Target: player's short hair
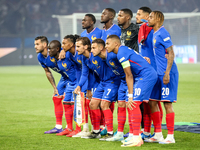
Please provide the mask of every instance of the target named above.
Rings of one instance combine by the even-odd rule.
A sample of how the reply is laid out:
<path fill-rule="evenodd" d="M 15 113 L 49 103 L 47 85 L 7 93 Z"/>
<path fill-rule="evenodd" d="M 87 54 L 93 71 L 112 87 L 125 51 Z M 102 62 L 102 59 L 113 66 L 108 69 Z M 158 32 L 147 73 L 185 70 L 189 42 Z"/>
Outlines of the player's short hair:
<path fill-rule="evenodd" d="M 87 49 L 90 53 L 91 49 L 91 43 L 88 37 L 79 37 L 76 41 L 76 42 L 81 41 L 84 46 L 87 45 L 88 45 L 88 49 Z"/>
<path fill-rule="evenodd" d="M 96 22 L 96 19 L 94 15 L 92 14 L 87 14 L 84 16 L 87 16 L 91 18 L 95 25 Z"/>
<path fill-rule="evenodd" d="M 58 47 L 60 52 L 61 48 L 61 44 L 58 40 L 54 40 L 50 42 L 50 44 L 53 43 L 55 44 L 55 47 Z"/>
<path fill-rule="evenodd" d="M 70 39 L 70 40 L 74 45 L 76 42 L 76 41 L 80 36 L 76 34 L 74 35 L 70 34 L 72 35 L 67 35 L 63 38 L 66 39 Z"/>
<path fill-rule="evenodd" d="M 145 7 L 140 7 L 139 10 L 144 10 L 142 11 L 150 14 L 152 11 L 149 7 L 147 7 L 143 6 Z"/>
<path fill-rule="evenodd" d="M 108 36 L 107 39 L 113 39 L 117 41 L 121 44 L 120 38 L 116 35 L 113 34 L 113 35 Z"/>
<path fill-rule="evenodd" d="M 92 43 L 96 43 L 102 45 L 104 47 L 105 47 L 105 43 L 104 40 L 103 40 L 99 38 L 94 40 L 93 39 Z"/>
<path fill-rule="evenodd" d="M 160 11 L 152 11 L 153 14 L 154 12 L 155 17 L 160 19 L 160 23 L 163 24 L 164 20 L 164 14 Z"/>
<path fill-rule="evenodd" d="M 116 14 L 116 11 L 114 9 L 110 8 L 105 8 L 105 10 L 107 10 L 111 13 L 113 14 L 111 15 L 115 16 L 112 18 L 115 18 Z"/>
<path fill-rule="evenodd" d="M 39 36 L 34 39 L 36 40 L 41 40 L 41 42 L 43 42 L 47 43 L 47 46 L 49 42 L 48 41 L 48 40 L 46 36 Z"/>
<path fill-rule="evenodd" d="M 119 10 L 122 11 L 126 14 L 130 15 L 131 19 L 133 16 L 133 14 L 131 10 L 127 8 Z"/>

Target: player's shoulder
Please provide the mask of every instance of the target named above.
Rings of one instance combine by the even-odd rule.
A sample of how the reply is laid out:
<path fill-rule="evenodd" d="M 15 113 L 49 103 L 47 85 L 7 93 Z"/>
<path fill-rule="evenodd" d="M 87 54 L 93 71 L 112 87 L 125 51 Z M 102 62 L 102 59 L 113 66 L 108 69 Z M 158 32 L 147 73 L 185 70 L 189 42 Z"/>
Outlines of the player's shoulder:
<path fill-rule="evenodd" d="M 98 32 L 102 32 L 102 30 L 97 27 L 95 27 L 95 31 Z"/>
<path fill-rule="evenodd" d="M 81 35 L 79 36 L 84 37 L 86 36 L 86 32 L 88 31 L 84 30 L 81 34 Z"/>
<path fill-rule="evenodd" d="M 121 30 L 121 29 L 118 25 L 114 24 L 112 28 L 115 29 L 122 31 Z"/>
<path fill-rule="evenodd" d="M 133 30 L 139 30 L 139 25 L 132 23 L 131 22 L 130 28 Z"/>
<path fill-rule="evenodd" d="M 40 53 L 37 54 L 38 61 L 40 61 L 40 62 L 44 60 L 46 58 Z"/>

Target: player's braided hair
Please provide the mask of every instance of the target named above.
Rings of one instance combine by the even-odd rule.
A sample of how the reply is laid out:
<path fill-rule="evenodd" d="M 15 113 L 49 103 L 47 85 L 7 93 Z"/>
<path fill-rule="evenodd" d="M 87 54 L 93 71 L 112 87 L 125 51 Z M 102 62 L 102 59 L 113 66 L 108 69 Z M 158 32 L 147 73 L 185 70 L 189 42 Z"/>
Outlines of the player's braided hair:
<path fill-rule="evenodd" d="M 35 38 L 35 40 L 39 40 L 40 38 L 41 42 L 46 42 L 47 46 L 48 44 L 48 40 L 46 36 L 39 36 Z"/>
<path fill-rule="evenodd" d="M 164 14 L 160 11 L 152 11 L 153 14 L 154 12 L 155 17 L 158 19 L 160 19 L 160 24 L 162 25 L 164 21 Z"/>
<path fill-rule="evenodd" d="M 77 39 L 76 42 L 81 41 L 83 42 L 81 43 L 85 46 L 86 45 L 89 47 L 87 49 L 90 53 L 91 49 L 91 43 L 88 37 L 81 37 Z"/>
<path fill-rule="evenodd" d="M 74 35 L 70 34 L 72 35 L 67 35 L 63 38 L 66 39 L 70 39 L 71 42 L 75 45 L 76 40 L 80 37 L 80 36 L 76 34 Z"/>

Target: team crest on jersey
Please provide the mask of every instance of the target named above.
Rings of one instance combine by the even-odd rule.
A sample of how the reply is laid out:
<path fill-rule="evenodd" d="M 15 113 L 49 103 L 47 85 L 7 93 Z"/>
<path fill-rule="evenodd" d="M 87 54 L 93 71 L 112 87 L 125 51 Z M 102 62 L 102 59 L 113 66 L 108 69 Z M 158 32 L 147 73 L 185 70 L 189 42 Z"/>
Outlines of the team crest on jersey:
<path fill-rule="evenodd" d="M 62 66 L 66 69 L 69 70 L 67 68 L 67 64 L 62 62 Z"/>
<path fill-rule="evenodd" d="M 92 63 L 97 67 L 97 69 L 101 66 L 98 65 L 98 61 L 97 60 L 93 61 L 92 59 Z"/>
<path fill-rule="evenodd" d="M 110 65 L 114 68 L 117 69 L 119 67 L 115 66 L 114 62 L 109 61 Z"/>
<path fill-rule="evenodd" d="M 154 46 L 156 42 L 156 41 L 155 37 L 153 40 Z"/>
<path fill-rule="evenodd" d="M 127 35 L 126 40 L 130 40 L 131 32 L 132 31 L 127 31 Z"/>
<path fill-rule="evenodd" d="M 82 61 L 81 60 L 77 58 L 77 62 L 81 64 L 82 64 Z"/>
<path fill-rule="evenodd" d="M 50 58 L 51 62 L 55 63 L 55 58 Z"/>
<path fill-rule="evenodd" d="M 98 38 L 95 37 L 93 36 L 91 37 L 92 41 Z"/>

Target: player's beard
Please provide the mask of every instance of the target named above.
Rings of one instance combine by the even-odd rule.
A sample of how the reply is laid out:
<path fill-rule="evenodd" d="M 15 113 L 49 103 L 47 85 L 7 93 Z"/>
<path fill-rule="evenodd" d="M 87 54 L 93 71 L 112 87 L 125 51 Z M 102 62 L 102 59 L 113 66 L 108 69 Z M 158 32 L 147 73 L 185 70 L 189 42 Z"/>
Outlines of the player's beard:
<path fill-rule="evenodd" d="M 88 29 L 92 26 L 88 26 L 84 27 L 82 25 L 82 29 Z"/>
<path fill-rule="evenodd" d="M 99 23 L 103 23 L 106 24 L 109 20 L 105 20 L 107 21 L 102 21 Z"/>

